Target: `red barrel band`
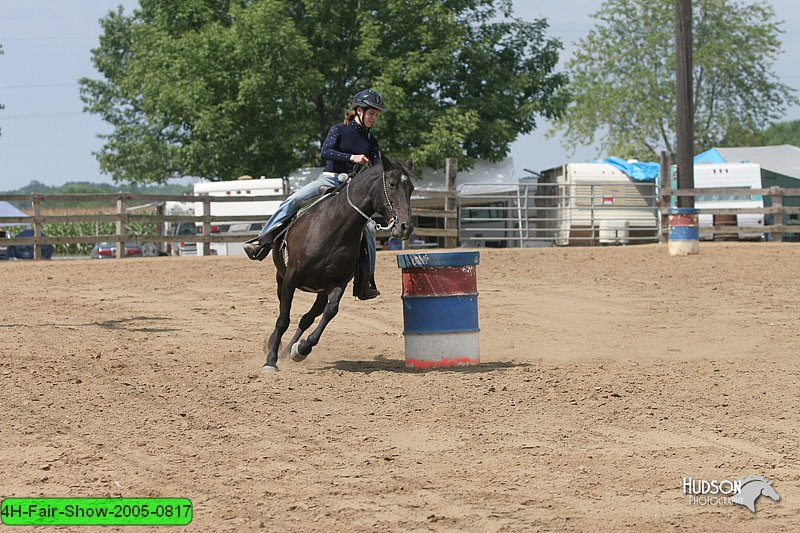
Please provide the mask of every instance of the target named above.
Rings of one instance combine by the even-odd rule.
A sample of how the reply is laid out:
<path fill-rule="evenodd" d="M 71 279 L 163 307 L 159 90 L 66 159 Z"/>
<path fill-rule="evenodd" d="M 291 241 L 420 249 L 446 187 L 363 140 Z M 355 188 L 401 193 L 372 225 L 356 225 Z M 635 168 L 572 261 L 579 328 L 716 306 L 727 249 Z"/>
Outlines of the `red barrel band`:
<path fill-rule="evenodd" d="M 403 296 L 442 296 L 472 294 L 477 294 L 477 281 L 474 265 L 452 267 L 411 269 L 403 269 L 402 277 Z"/>
<path fill-rule="evenodd" d="M 673 214 L 669 216 L 669 226 L 694 226 L 698 225 L 698 219 L 696 214 Z"/>

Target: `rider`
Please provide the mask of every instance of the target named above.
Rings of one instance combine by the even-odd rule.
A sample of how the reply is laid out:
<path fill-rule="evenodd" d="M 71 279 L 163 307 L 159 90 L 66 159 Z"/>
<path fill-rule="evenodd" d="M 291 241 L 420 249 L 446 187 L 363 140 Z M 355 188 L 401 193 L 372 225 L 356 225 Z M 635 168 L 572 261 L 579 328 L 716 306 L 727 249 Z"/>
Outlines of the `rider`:
<path fill-rule="evenodd" d="M 379 116 L 385 109 L 383 98 L 377 91 L 366 89 L 355 94 L 352 99 L 353 110 L 346 113 L 344 121 L 331 127 L 322 146 L 321 157 L 327 162 L 322 173 L 316 180 L 304 186 L 285 199 L 277 210 L 265 224 L 256 239 L 248 240 L 244 245 L 244 249 L 249 258 L 262 261 L 268 254 L 275 236 L 271 232 L 296 212 L 304 202 L 319 195 L 326 189 L 339 186 L 338 175 L 343 173 L 349 175 L 359 166 L 368 164 L 375 165 L 381 162 L 378 140 L 370 130 Z M 364 277 L 362 286 L 356 291 L 363 300 L 371 299 L 380 295 L 374 280 L 376 246 L 374 231 L 369 221 L 364 225 L 363 236 L 367 245 L 369 264 L 369 275 Z"/>

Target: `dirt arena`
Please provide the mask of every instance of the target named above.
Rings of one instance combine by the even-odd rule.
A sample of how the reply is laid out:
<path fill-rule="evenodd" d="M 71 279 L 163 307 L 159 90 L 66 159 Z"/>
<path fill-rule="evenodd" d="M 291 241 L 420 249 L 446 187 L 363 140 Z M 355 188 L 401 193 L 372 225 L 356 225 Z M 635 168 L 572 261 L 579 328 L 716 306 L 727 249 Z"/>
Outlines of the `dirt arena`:
<path fill-rule="evenodd" d="M 664 245 L 570 249 L 481 250 L 478 275 L 482 365 L 469 369 L 421 372 L 404 370 L 399 270 L 393 252 L 379 252 L 377 277 L 384 296 L 368 303 L 345 297 L 340 313 L 305 363 L 282 359 L 278 375 L 261 376 L 263 340 L 273 327 L 277 312 L 273 265 L 226 257 L 0 263 L 3 292 L 0 326 L 0 497 L 187 497 L 195 504 L 191 531 L 578 531 L 597 530 L 800 531 L 800 244 L 702 243 L 700 256 L 672 258 Z M 736 479 L 757 473 L 769 479 L 782 499 L 760 497 L 756 514 L 741 506 L 692 505 L 682 490 L 683 479 Z M 295 319 L 311 305 L 311 295 L 296 298 Z M 72 531 L 117 531 L 131 528 L 73 527 Z"/>

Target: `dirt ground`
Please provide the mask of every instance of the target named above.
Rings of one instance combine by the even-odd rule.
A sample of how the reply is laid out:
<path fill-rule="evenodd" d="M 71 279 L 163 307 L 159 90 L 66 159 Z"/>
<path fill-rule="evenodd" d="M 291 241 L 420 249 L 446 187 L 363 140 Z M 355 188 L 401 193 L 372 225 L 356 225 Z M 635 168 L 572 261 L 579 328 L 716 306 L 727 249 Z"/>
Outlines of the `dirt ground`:
<path fill-rule="evenodd" d="M 670 258 L 666 245 L 565 249 L 481 250 L 478 278 L 482 365 L 476 368 L 419 372 L 404 369 L 400 275 L 393 252 L 379 252 L 377 277 L 384 296 L 366 303 L 347 297 L 320 344 L 303 364 L 282 358 L 278 375 L 261 376 L 263 340 L 273 328 L 277 310 L 273 265 L 226 257 L 0 263 L 3 303 L 0 312 L 0 497 L 187 497 L 195 504 L 191 531 L 457 531 L 615 530 L 800 531 L 800 306 L 800 245 L 771 243 L 702 243 L 700 256 Z M 755 514 L 741 506 L 692 505 L 682 489 L 683 480 L 737 479 L 755 473 L 770 479 L 781 500 L 760 497 Z M 310 294 L 296 298 L 295 319 L 311 305 Z M 124 527 L 73 527 L 72 531 L 118 531 Z"/>

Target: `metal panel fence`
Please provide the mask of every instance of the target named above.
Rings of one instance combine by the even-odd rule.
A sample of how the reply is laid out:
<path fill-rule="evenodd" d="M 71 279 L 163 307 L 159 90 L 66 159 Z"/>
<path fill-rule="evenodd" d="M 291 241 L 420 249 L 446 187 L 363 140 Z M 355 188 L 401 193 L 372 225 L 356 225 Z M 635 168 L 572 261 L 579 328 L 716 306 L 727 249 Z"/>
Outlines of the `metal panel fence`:
<path fill-rule="evenodd" d="M 489 184 L 462 184 L 458 189 L 459 235 L 462 245 L 498 247 L 530 247 L 554 245 L 589 245 L 624 244 L 642 242 L 659 242 L 659 228 L 658 191 L 653 183 L 583 183 L 571 184 L 520 182 Z"/>

